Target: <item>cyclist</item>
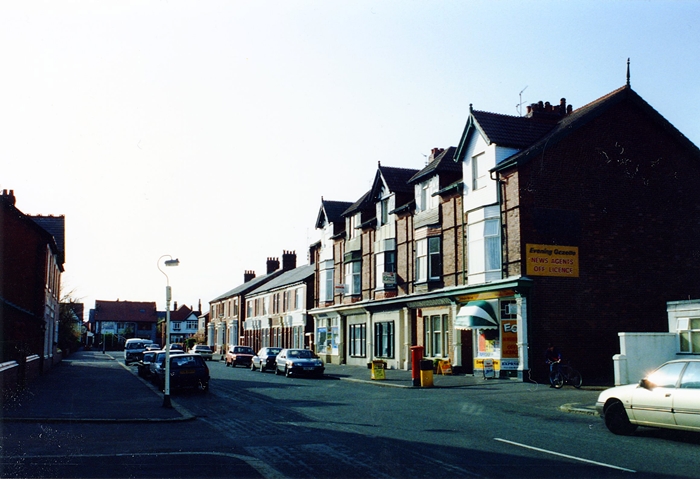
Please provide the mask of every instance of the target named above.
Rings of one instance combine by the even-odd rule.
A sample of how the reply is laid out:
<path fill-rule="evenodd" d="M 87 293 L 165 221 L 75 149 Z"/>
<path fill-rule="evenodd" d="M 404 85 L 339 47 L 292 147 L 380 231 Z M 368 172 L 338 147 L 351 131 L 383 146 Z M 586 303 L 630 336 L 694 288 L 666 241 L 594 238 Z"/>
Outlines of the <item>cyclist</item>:
<path fill-rule="evenodd" d="M 550 381 L 550 387 L 554 389 L 554 377 L 560 370 L 561 354 L 557 348 L 550 342 L 545 352 L 545 362 L 549 365 L 550 369 L 549 379 Z"/>

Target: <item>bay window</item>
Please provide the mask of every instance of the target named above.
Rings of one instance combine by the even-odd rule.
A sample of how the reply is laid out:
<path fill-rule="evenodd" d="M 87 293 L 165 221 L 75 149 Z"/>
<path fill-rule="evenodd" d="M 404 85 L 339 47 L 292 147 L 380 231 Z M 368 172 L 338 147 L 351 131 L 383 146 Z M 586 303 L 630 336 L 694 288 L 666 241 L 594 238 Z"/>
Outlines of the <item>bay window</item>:
<path fill-rule="evenodd" d="M 423 282 L 439 280 L 442 275 L 441 237 L 430 237 L 416 241 L 416 282 Z"/>

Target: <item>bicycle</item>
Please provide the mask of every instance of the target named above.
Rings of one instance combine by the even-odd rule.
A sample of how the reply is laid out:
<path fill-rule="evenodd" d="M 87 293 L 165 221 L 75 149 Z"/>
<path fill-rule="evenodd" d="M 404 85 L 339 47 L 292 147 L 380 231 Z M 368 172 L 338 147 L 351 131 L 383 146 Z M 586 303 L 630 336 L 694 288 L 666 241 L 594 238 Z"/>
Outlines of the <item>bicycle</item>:
<path fill-rule="evenodd" d="M 582 384 L 582 378 L 581 374 L 567 363 L 562 364 L 560 361 L 555 362 L 560 366 L 550 373 L 550 380 L 553 387 L 558 389 L 563 387 L 564 384 L 569 384 L 578 389 Z"/>

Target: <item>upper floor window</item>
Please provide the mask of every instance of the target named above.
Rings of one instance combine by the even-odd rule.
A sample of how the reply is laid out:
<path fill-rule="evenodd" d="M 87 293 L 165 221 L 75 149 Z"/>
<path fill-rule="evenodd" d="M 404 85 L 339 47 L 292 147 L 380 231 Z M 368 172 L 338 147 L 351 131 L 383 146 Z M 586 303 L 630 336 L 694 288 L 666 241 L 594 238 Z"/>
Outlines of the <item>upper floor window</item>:
<path fill-rule="evenodd" d="M 438 198 L 434 196 L 438 189 L 438 177 L 436 176 L 424 182 L 416 185 L 416 211 L 420 212 L 435 208 L 438 206 Z"/>
<path fill-rule="evenodd" d="M 182 326 L 182 323 L 178 321 L 179 322 L 173 322 L 172 325 L 172 329 L 175 331 L 180 331 Z"/>
<path fill-rule="evenodd" d="M 380 216 L 379 220 L 380 225 L 384 225 L 388 223 L 389 215 L 389 198 L 385 198 L 381 200 L 380 205 Z"/>
<path fill-rule="evenodd" d="M 489 173 L 488 166 L 486 161 L 486 157 L 483 153 L 472 157 L 472 189 L 477 190 L 486 186 L 489 179 Z"/>
<path fill-rule="evenodd" d="M 396 255 L 395 251 L 385 251 L 375 255 L 375 287 L 378 289 L 392 288 L 396 286 Z"/>
<path fill-rule="evenodd" d="M 187 323 L 187 329 L 191 330 L 199 328 L 198 327 L 198 321 L 196 320 L 188 320 Z"/>
<path fill-rule="evenodd" d="M 319 264 L 319 301 L 333 301 L 334 293 L 334 266 L 332 261 L 327 261 Z"/>
<path fill-rule="evenodd" d="M 679 335 L 680 345 L 680 352 L 700 354 L 700 318 L 679 318 L 677 321 L 677 331 Z"/>
<path fill-rule="evenodd" d="M 468 270 L 470 274 L 501 270 L 501 264 L 500 223 L 499 219 L 487 219 L 468 226 Z"/>
<path fill-rule="evenodd" d="M 357 295 L 361 294 L 361 258 L 359 252 L 353 252 L 345 254 L 344 274 L 345 272 L 345 295 Z"/>
<path fill-rule="evenodd" d="M 295 290 L 294 307 L 295 310 L 301 309 L 303 304 L 303 288 L 300 287 Z"/>
<path fill-rule="evenodd" d="M 416 282 L 423 282 L 439 280 L 442 276 L 441 237 L 431 237 L 416 241 Z"/>
<path fill-rule="evenodd" d="M 360 217 L 360 213 L 348 216 L 348 229 L 347 234 L 350 239 L 357 237 L 359 235 Z"/>

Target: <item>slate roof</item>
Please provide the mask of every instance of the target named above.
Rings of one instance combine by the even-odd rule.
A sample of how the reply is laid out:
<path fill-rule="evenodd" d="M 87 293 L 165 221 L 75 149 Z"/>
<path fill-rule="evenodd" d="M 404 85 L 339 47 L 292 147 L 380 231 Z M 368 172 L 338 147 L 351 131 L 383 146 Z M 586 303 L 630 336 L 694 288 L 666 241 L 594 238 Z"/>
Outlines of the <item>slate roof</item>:
<path fill-rule="evenodd" d="M 210 302 L 215 302 L 224 299 L 245 294 L 268 281 L 280 275 L 284 270 L 279 269 L 271 273 L 258 277 L 256 277 L 215 298 Z"/>
<path fill-rule="evenodd" d="M 592 120 L 598 117 L 611 107 L 624 101 L 630 101 L 642 109 L 664 129 L 674 136 L 696 154 L 700 156 L 700 149 L 686 137 L 627 85 L 618 89 L 576 110 L 564 117 L 545 135 L 522 151 L 512 156 L 497 166 L 495 172 L 516 164 L 522 164 L 539 155 L 546 146 L 555 144 Z"/>
<path fill-rule="evenodd" d="M 379 165 L 378 170 L 378 176 L 380 173 L 392 193 L 409 193 L 412 197 L 414 193 L 414 187 L 408 184 L 410 178 L 414 176 L 420 170 L 383 166 Z"/>
<path fill-rule="evenodd" d="M 156 303 L 154 302 L 111 301 L 96 300 L 95 305 L 94 321 L 132 322 L 157 322 Z"/>
<path fill-rule="evenodd" d="M 461 179 L 462 171 L 462 165 L 454 161 L 454 158 L 457 148 L 453 146 L 444 150 L 434 159 L 427 164 L 424 168 L 419 171 L 408 180 L 408 183 L 415 184 L 436 174 L 443 173 L 452 173 L 457 174 Z"/>
<path fill-rule="evenodd" d="M 193 310 L 185 305 L 181 305 L 177 310 L 171 311 L 170 317 L 171 321 L 184 321 L 193 314 L 197 315 L 198 312 Z"/>
<path fill-rule="evenodd" d="M 65 216 L 43 216 L 39 215 L 37 216 L 29 216 L 33 221 L 54 237 L 58 250 L 60 264 L 65 263 Z"/>
<path fill-rule="evenodd" d="M 344 220 L 342 216 L 343 212 L 349 208 L 353 204 L 350 202 L 325 200 L 322 198 L 318 216 L 316 223 L 316 228 L 321 228 L 323 218 L 325 217 L 329 223 L 338 223 L 340 222 L 344 224 Z"/>
<path fill-rule="evenodd" d="M 364 194 L 354 203 L 343 212 L 341 216 L 347 216 L 355 213 L 362 210 L 363 211 L 367 209 L 370 203 L 371 195 L 372 191 L 370 190 Z"/>
<path fill-rule="evenodd" d="M 475 110 L 471 112 L 476 122 L 477 129 L 482 132 L 489 143 L 494 143 L 499 146 L 516 148 L 521 149 L 530 145 L 550 131 L 556 126 L 551 120 L 541 120 L 534 118 L 505 115 Z"/>
<path fill-rule="evenodd" d="M 277 277 L 254 290 L 246 294 L 252 296 L 253 296 L 286 286 L 301 282 L 313 276 L 315 271 L 314 265 L 307 264 L 286 272 Z"/>

